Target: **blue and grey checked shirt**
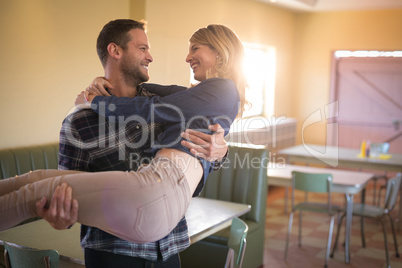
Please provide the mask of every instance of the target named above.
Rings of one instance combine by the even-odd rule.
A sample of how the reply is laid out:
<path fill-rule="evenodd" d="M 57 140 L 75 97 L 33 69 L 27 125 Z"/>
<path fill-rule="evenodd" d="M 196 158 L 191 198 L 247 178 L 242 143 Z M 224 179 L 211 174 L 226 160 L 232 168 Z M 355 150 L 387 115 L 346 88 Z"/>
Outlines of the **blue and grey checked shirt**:
<path fill-rule="evenodd" d="M 132 120 L 119 122 L 117 118 L 107 118 L 100 116 L 89 108 L 75 112 L 66 117 L 63 122 L 60 134 L 59 169 L 64 169 L 94 172 L 118 170 L 122 171 L 131 170 L 136 170 L 140 164 L 149 161 L 153 155 L 145 152 L 150 148 L 150 144 L 161 131 L 161 125 L 155 124 L 145 124 Z M 95 250 L 106 251 L 116 254 L 138 257 L 153 261 L 160 259 L 165 260 L 187 248 L 190 244 L 186 219 L 184 217 L 172 232 L 164 238 L 153 243 L 137 244 L 123 240 L 96 228 L 82 225 L 81 230 L 81 248 L 90 248 Z M 140 87 L 137 96 L 151 96 L 153 95 Z"/>

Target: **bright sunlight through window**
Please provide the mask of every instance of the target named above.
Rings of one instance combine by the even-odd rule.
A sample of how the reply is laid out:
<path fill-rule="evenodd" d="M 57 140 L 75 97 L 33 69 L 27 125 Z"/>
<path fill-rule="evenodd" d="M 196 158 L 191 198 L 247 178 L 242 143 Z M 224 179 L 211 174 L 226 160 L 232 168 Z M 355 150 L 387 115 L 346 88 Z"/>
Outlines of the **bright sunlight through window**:
<path fill-rule="evenodd" d="M 242 117 L 247 117 L 259 115 L 270 116 L 274 114 L 275 79 L 276 67 L 276 52 L 274 47 L 264 46 L 263 45 L 244 43 L 246 57 L 244 65 L 244 69 L 246 74 L 249 85 L 249 88 L 246 93 L 246 98 L 252 105 L 250 109 L 245 111 Z"/>
<path fill-rule="evenodd" d="M 266 46 L 256 44 L 244 43 L 245 51 L 245 55 L 244 70 L 246 74 L 249 86 L 248 90 L 246 92 L 246 99 L 251 103 L 252 107 L 243 113 L 243 117 L 259 116 L 264 116 L 268 117 L 274 114 L 275 81 L 276 65 L 276 51 L 274 47 Z M 196 84 L 197 82 L 194 78 L 192 70 L 190 73 L 190 84 Z"/>

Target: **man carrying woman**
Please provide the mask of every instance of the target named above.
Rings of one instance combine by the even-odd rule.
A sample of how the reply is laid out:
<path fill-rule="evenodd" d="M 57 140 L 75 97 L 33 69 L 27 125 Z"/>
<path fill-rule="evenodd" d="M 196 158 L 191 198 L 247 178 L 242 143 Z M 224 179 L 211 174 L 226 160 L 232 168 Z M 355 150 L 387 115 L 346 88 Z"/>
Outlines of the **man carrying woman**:
<path fill-rule="evenodd" d="M 99 104 L 93 109 L 98 112 L 101 103 L 105 103 L 108 108 L 112 102 L 116 109 L 106 111 L 106 116 L 123 116 L 138 115 L 149 123 L 152 117 L 163 129 L 162 135 L 158 135 L 157 144 L 150 145 L 158 150 L 155 159 L 148 165 L 141 167 L 138 172 L 119 172 L 83 173 L 67 172 L 56 175 L 51 172 L 40 171 L 21 176 L 16 184 L 15 179 L 5 180 L 4 189 L 15 187 L 14 191 L 0 197 L 1 202 L 8 204 L 5 209 L 0 210 L 2 214 L 6 211 L 12 214 L 13 206 L 9 207 L 8 201 L 24 195 L 27 199 L 17 205 L 25 208 L 26 203 L 32 202 L 39 196 L 43 195 L 43 188 L 49 187 L 50 193 L 62 182 L 67 182 L 73 189 L 73 197 L 79 200 L 78 222 L 97 227 L 122 238 L 135 242 L 143 243 L 161 239 L 172 231 L 176 225 L 183 217 L 192 195 L 198 195 L 212 166 L 210 162 L 191 156 L 188 150 L 182 146 L 180 142 L 172 143 L 172 138 L 178 137 L 183 130 L 183 123 L 194 129 L 208 130 L 210 123 L 220 123 L 224 128 L 226 135 L 233 120 L 242 113 L 245 102 L 244 95 L 246 84 L 242 70 L 243 48 L 241 42 L 231 30 L 221 25 L 211 25 L 206 28 L 199 29 L 190 39 L 190 47 L 187 59 L 199 84 L 186 90 L 180 87 L 172 87 L 178 92 L 172 95 L 161 97 L 149 97 L 137 96 L 133 98 L 95 97 L 93 103 Z M 121 62 L 121 66 L 130 69 L 132 64 L 141 67 L 139 75 L 147 76 L 147 67 L 151 59 L 145 41 L 138 44 L 130 44 L 125 48 L 115 44 L 108 45 L 109 61 Z M 155 211 L 161 222 L 166 224 L 159 229 L 147 224 L 147 220 L 153 217 Z M 177 107 L 183 114 L 183 119 L 179 119 L 166 111 L 166 107 Z M 144 58 L 134 62 L 132 55 L 143 54 Z M 137 29 L 128 31 L 131 35 L 144 33 Z M 151 89 L 160 86 L 154 85 L 143 85 Z M 19 188 L 24 181 L 32 183 Z M 122 79 L 130 83 L 130 76 Z M 113 83 L 113 95 L 116 87 Z"/>

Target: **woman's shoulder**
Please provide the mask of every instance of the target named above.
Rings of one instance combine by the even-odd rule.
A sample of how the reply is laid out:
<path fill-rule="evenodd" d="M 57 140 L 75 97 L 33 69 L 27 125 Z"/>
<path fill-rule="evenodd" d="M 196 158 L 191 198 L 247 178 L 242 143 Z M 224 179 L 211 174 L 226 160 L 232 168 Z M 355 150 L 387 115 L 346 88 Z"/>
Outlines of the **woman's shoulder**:
<path fill-rule="evenodd" d="M 199 83 L 202 84 L 209 84 L 226 85 L 232 87 L 236 87 L 236 86 L 233 80 L 229 79 L 216 77 L 217 78 L 210 78 L 205 80 Z"/>
<path fill-rule="evenodd" d="M 212 78 L 204 80 L 197 85 L 201 88 L 206 88 L 210 90 L 211 91 L 217 91 L 222 93 L 223 94 L 229 94 L 231 93 L 236 95 L 238 91 L 237 92 L 237 87 L 233 80 L 222 78 Z"/>

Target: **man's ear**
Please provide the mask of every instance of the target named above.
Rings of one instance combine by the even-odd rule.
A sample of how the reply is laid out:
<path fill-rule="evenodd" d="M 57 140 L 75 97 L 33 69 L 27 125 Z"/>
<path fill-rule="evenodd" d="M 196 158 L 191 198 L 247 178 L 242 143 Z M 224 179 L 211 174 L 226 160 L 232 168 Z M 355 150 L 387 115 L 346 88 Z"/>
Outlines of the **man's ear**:
<path fill-rule="evenodd" d="M 121 52 L 120 48 L 117 44 L 113 43 L 109 43 L 107 47 L 108 52 L 110 56 L 117 59 L 120 58 L 121 54 Z"/>

